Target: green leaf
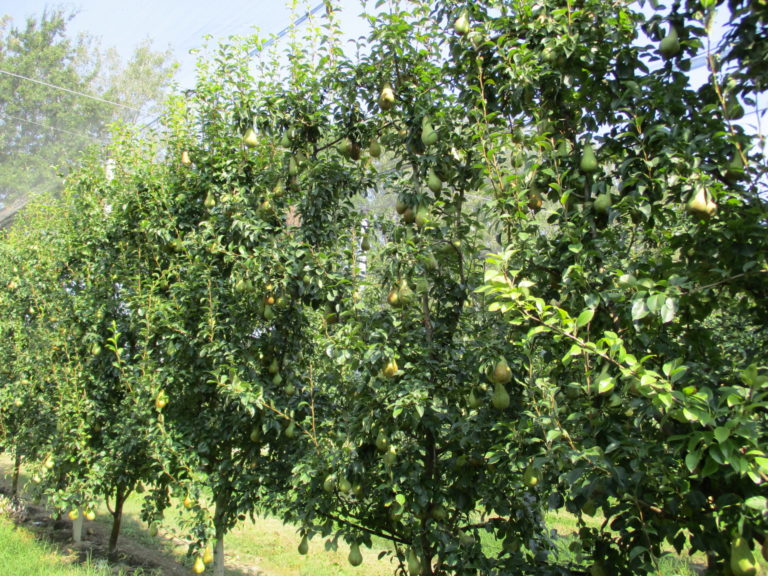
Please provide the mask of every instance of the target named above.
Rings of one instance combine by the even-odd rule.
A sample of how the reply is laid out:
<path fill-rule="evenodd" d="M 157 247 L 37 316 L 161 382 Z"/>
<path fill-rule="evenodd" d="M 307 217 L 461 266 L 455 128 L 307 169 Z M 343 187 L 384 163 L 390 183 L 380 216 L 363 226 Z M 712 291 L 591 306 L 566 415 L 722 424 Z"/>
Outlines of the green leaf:
<path fill-rule="evenodd" d="M 730 429 L 723 427 L 717 427 L 714 432 L 714 436 L 718 443 L 724 443 L 730 436 Z"/>
<path fill-rule="evenodd" d="M 677 313 L 677 301 L 671 297 L 667 297 L 664 302 L 659 313 L 663 323 L 668 323 L 673 321 Z"/>
<path fill-rule="evenodd" d="M 749 498 L 744 501 L 745 506 L 763 512 L 768 508 L 768 498 L 761 496 L 754 496 Z"/>
<path fill-rule="evenodd" d="M 643 299 L 639 298 L 634 301 L 632 307 L 631 314 L 632 312 L 632 320 L 635 321 L 640 320 L 646 317 L 649 313 L 648 307 Z"/>
<path fill-rule="evenodd" d="M 688 454 L 685 458 L 685 463 L 690 472 L 693 473 L 699 464 L 701 460 L 702 454 L 699 452 L 693 452 Z"/>
<path fill-rule="evenodd" d="M 594 316 L 594 309 L 586 309 L 581 312 L 577 319 L 576 324 L 579 328 L 583 327 L 590 323 Z"/>

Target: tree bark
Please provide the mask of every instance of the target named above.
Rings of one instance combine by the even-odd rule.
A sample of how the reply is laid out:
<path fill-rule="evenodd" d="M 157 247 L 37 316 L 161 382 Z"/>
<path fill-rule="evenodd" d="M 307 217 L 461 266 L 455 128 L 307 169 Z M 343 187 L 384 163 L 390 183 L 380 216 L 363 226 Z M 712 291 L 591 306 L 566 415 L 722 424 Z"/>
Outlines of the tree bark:
<path fill-rule="evenodd" d="M 21 454 L 17 452 L 15 456 L 12 483 L 11 493 L 11 497 L 14 498 L 18 495 L 18 491 L 20 475 L 20 471 L 22 460 Z"/>
<path fill-rule="evenodd" d="M 224 576 L 225 563 L 224 560 L 224 540 L 226 529 L 226 515 L 229 502 L 229 495 L 223 488 L 216 497 L 216 503 L 214 517 L 215 540 L 213 576 Z"/>
<path fill-rule="evenodd" d="M 124 503 L 128 495 L 127 490 L 122 486 L 117 486 L 115 496 L 115 505 L 112 511 L 113 520 L 112 525 L 109 542 L 108 554 L 110 558 L 114 559 L 117 554 L 117 545 L 121 527 L 121 523 Z"/>

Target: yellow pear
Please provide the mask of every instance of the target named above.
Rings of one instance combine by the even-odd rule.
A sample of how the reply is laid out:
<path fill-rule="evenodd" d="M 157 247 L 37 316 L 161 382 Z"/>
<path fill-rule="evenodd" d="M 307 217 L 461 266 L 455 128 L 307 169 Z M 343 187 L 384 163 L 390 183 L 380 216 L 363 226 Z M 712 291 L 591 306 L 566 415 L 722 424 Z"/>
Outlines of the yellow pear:
<path fill-rule="evenodd" d="M 385 111 L 390 110 L 393 106 L 395 102 L 395 95 L 393 90 L 390 84 L 385 84 L 382 89 L 379 98 L 378 102 L 381 109 Z"/>
<path fill-rule="evenodd" d="M 188 166 L 192 164 L 191 158 L 188 150 L 183 150 L 181 154 L 181 162 L 183 165 Z"/>
<path fill-rule="evenodd" d="M 243 143 L 246 147 L 253 148 L 258 145 L 258 137 L 254 129 L 251 127 L 246 130 L 246 131 L 242 138 Z"/>
<path fill-rule="evenodd" d="M 501 357 L 494 366 L 490 380 L 495 383 L 506 384 L 512 380 L 512 375 L 511 370 L 505 358 Z"/>
<path fill-rule="evenodd" d="M 687 211 L 694 216 L 704 219 L 708 219 L 716 213 L 717 209 L 717 205 L 711 198 L 707 190 L 700 186 L 695 192 L 689 200 L 686 206 Z"/>
<path fill-rule="evenodd" d="M 201 556 L 196 557 L 196 558 L 194 563 L 192 569 L 195 574 L 200 574 L 204 572 L 205 570 L 205 564 Z"/>
<path fill-rule="evenodd" d="M 214 562 L 214 555 L 212 547 L 209 545 L 205 547 L 202 557 L 204 564 L 208 565 Z"/>
<path fill-rule="evenodd" d="M 396 376 L 399 368 L 397 363 L 395 359 L 390 359 L 385 366 L 383 370 L 383 375 L 388 378 L 392 378 Z"/>

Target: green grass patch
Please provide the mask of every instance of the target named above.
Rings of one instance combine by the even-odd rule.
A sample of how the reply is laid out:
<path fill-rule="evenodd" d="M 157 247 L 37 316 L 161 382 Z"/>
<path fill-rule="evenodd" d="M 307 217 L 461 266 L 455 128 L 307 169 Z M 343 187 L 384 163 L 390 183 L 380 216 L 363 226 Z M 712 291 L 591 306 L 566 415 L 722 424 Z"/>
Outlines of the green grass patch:
<path fill-rule="evenodd" d="M 56 552 L 54 547 L 37 540 L 31 532 L 16 526 L 7 518 L 0 516 L 0 573 L 17 576 L 111 576 L 112 572 L 108 566 L 94 563 L 74 564 L 72 559 L 64 557 Z"/>

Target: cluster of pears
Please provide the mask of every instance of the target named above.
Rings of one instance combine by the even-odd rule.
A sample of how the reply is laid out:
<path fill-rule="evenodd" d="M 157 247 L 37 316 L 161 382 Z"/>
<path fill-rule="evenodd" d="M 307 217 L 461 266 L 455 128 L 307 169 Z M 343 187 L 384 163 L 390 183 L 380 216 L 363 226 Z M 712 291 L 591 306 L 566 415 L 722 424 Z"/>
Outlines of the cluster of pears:
<path fill-rule="evenodd" d="M 509 407 L 510 403 L 510 397 L 505 387 L 512 379 L 512 375 L 511 370 L 505 358 L 501 357 L 494 366 L 489 376 L 489 378 L 494 385 L 494 390 L 491 399 L 492 406 L 499 410 L 503 410 Z"/>
<path fill-rule="evenodd" d="M 394 308 L 399 309 L 410 305 L 414 299 L 414 293 L 406 279 L 402 279 L 390 290 L 387 296 L 387 303 Z"/>

